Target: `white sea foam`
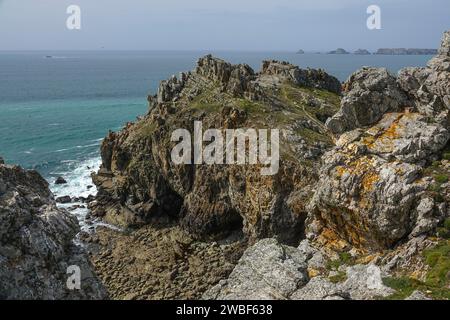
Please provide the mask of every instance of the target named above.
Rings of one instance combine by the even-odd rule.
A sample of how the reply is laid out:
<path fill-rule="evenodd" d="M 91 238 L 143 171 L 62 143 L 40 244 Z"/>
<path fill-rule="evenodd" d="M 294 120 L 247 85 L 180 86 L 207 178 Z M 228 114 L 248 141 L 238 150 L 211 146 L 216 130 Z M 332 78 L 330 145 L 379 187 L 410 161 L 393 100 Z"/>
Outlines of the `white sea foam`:
<path fill-rule="evenodd" d="M 93 158 L 78 162 L 73 160 L 65 160 L 64 163 L 68 164 L 67 171 L 56 172 L 52 172 L 52 178 L 49 178 L 50 187 L 56 198 L 57 197 L 69 195 L 72 198 L 86 198 L 91 195 L 95 196 L 97 192 L 96 186 L 92 183 L 91 174 L 99 169 L 102 160 L 98 157 Z M 78 218 L 82 231 L 92 231 L 97 226 L 103 226 L 112 227 L 104 223 L 98 222 L 93 224 L 86 221 L 86 217 L 89 212 L 87 207 L 82 208 L 70 209 L 70 212 Z M 60 208 L 68 209 L 77 205 L 82 206 L 86 206 L 86 204 L 80 201 L 81 202 L 73 202 L 65 204 L 58 204 Z M 55 183 L 54 175 L 62 176 L 67 182 L 66 184 L 56 185 Z"/>

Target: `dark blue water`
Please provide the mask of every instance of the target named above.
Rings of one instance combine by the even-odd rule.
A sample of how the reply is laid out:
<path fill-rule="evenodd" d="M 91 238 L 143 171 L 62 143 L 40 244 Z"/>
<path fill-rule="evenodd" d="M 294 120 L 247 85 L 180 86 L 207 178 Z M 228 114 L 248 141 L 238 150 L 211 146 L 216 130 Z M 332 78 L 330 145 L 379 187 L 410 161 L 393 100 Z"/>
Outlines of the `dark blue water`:
<path fill-rule="evenodd" d="M 146 112 L 147 106 L 146 96 L 155 92 L 160 81 L 180 72 L 193 69 L 198 58 L 208 52 L 0 52 L 0 154 L 8 162 L 39 170 L 47 179 L 51 180 L 58 175 L 67 176 L 83 186 L 89 182 L 89 170 L 98 165 L 99 149 L 100 142 L 109 130 L 118 130 L 127 122 Z M 353 72 L 362 66 L 383 66 L 394 72 L 405 66 L 423 66 L 431 58 L 427 56 L 367 56 L 312 54 L 298 55 L 293 53 L 257 52 L 214 52 L 212 53 L 233 63 L 247 63 L 256 69 L 260 69 L 261 61 L 265 59 L 285 60 L 303 67 L 323 68 L 343 81 Z"/>

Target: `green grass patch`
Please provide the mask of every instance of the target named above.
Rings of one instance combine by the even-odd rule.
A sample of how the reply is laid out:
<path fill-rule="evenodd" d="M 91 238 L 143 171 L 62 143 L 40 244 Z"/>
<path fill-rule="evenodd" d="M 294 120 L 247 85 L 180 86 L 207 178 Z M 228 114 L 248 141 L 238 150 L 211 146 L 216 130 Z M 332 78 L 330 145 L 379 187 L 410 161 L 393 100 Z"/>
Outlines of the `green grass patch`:
<path fill-rule="evenodd" d="M 259 103 L 255 102 L 245 99 L 238 99 L 237 102 L 237 106 L 248 114 L 262 114 L 268 112 L 267 107 Z"/>
<path fill-rule="evenodd" d="M 385 285 L 396 290 L 396 293 L 386 298 L 394 300 L 404 299 L 410 295 L 413 291 L 418 290 L 427 294 L 434 299 L 445 300 L 450 300 L 450 240 L 442 240 L 438 245 L 423 252 L 424 261 L 430 267 L 423 282 L 418 280 L 406 277 L 394 277 L 384 278 L 383 281 Z"/>
<path fill-rule="evenodd" d="M 354 257 L 352 257 L 350 253 L 346 252 L 342 252 L 341 254 L 340 252 L 338 259 L 328 261 L 327 264 L 327 269 L 330 270 L 337 270 L 340 266 L 344 265 L 348 265 L 349 266 L 354 265 L 356 261 Z"/>
<path fill-rule="evenodd" d="M 445 287 L 450 285 L 450 240 L 440 242 L 436 247 L 424 251 L 425 262 L 430 266 L 430 270 L 427 274 L 426 279 L 426 283 L 431 286 L 439 287 Z"/>
<path fill-rule="evenodd" d="M 423 284 L 419 281 L 411 278 L 405 277 L 388 277 L 383 279 L 383 284 L 397 291 L 395 293 L 387 297 L 386 296 L 386 300 L 403 300 L 408 297 L 416 290 L 423 290 Z"/>
<path fill-rule="evenodd" d="M 435 173 L 434 178 L 436 181 L 437 182 L 441 184 L 445 183 L 449 181 L 449 179 L 448 175 L 444 174 L 436 174 Z"/>
<path fill-rule="evenodd" d="M 322 134 L 307 128 L 303 128 L 296 130 L 296 132 L 299 136 L 303 137 L 306 141 L 310 143 L 319 142 L 324 142 L 328 144 L 332 144 L 332 141 L 330 137 L 324 134 Z"/>
<path fill-rule="evenodd" d="M 443 224 L 444 228 L 448 229 L 450 232 L 450 218 L 447 218 L 444 222 Z"/>

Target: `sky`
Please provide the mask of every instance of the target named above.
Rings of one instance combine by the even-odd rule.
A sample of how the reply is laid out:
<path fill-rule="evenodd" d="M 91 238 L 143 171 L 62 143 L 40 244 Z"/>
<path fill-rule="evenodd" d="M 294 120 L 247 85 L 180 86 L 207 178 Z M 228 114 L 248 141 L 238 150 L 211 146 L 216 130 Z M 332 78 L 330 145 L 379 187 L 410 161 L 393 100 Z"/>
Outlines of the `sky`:
<path fill-rule="evenodd" d="M 340 47 L 350 50 L 361 48 L 372 50 L 384 47 L 437 48 L 444 30 L 450 30 L 450 0 L 125 0 L 0 0 L 0 50 L 97 50 L 102 48 L 106 50 L 224 50 L 247 51 L 290 51 L 302 49 L 308 51 L 326 51 Z M 81 30 L 69 30 L 66 26 L 66 21 L 69 16 L 66 12 L 68 5 L 78 5 L 81 9 Z M 366 11 L 369 5 L 378 5 L 381 10 L 381 30 L 371 30 L 367 28 L 366 21 L 369 16 Z"/>

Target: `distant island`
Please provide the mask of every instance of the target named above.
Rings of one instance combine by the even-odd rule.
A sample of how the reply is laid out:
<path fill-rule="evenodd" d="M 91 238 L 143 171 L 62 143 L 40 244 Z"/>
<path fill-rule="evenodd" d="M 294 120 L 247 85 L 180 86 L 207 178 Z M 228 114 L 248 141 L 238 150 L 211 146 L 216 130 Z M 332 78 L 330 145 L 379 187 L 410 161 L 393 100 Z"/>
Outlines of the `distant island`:
<path fill-rule="evenodd" d="M 365 49 L 359 49 L 355 51 L 354 54 L 357 55 L 368 55 L 372 54 L 367 50 Z"/>
<path fill-rule="evenodd" d="M 301 49 L 296 52 L 298 54 L 305 54 L 304 50 Z"/>
<path fill-rule="evenodd" d="M 350 53 L 345 50 L 346 49 L 341 48 L 338 48 L 338 49 L 328 52 L 328 54 L 348 54 Z"/>
<path fill-rule="evenodd" d="M 438 53 L 438 49 L 418 49 L 414 48 L 410 49 L 402 48 L 379 48 L 375 54 L 382 55 L 434 55 Z"/>

